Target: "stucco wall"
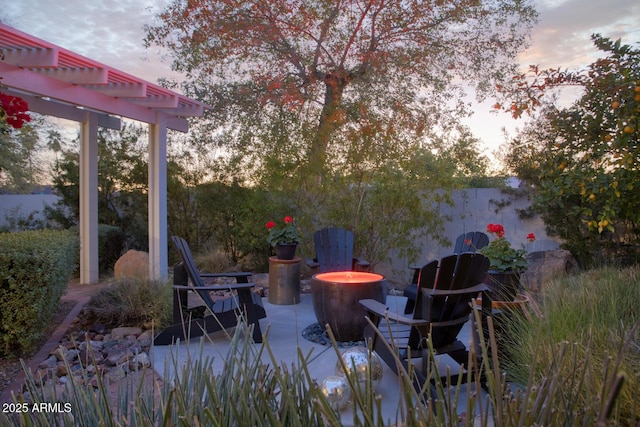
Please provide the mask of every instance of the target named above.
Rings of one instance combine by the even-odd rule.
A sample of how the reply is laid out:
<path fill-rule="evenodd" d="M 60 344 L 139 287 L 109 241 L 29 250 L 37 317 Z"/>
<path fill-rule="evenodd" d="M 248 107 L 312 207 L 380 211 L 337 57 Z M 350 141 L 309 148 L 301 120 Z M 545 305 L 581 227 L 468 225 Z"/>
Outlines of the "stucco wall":
<path fill-rule="evenodd" d="M 441 233 L 451 241 L 451 246 L 442 246 L 431 239 L 423 239 L 417 243 L 422 249 L 416 265 L 425 264 L 430 261 L 451 253 L 454 241 L 458 235 L 471 231 L 485 231 L 488 223 L 498 223 L 503 225 L 505 229 L 505 236 L 517 249 L 523 246 L 529 251 L 534 251 L 558 248 L 559 242 L 547 237 L 541 218 L 521 219 L 516 211 L 528 208 L 530 201 L 525 197 L 518 197 L 505 193 L 501 189 L 481 188 L 474 188 L 464 190 L 452 191 L 451 196 L 454 202 L 454 206 L 442 205 L 440 209 L 441 214 L 450 216 L 453 221 L 447 223 Z M 384 275 L 391 281 L 400 285 L 408 281 L 411 276 L 408 260 L 396 258 L 391 250 L 390 255 L 392 259 L 391 263 L 385 263 L 376 267 L 376 271 Z M 536 236 L 536 241 L 532 243 L 528 242 L 526 236 L 533 232 Z"/>

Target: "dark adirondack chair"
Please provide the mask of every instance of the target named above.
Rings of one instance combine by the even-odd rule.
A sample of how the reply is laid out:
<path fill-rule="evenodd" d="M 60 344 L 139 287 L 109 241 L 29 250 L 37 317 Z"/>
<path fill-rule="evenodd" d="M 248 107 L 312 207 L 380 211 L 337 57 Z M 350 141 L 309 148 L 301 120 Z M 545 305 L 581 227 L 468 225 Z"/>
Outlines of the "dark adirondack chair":
<path fill-rule="evenodd" d="M 456 239 L 453 251 L 454 254 L 460 254 L 466 252 L 474 252 L 488 245 L 489 241 L 489 237 L 484 232 L 476 231 L 475 232 L 471 232 L 460 234 Z M 408 298 L 405 314 L 411 313 L 414 309 L 417 291 L 418 275 L 420 271 L 421 267 L 410 267 L 410 269 L 414 270 L 410 284 L 404 291 L 404 295 Z"/>
<path fill-rule="evenodd" d="M 411 316 L 391 312 L 385 305 L 375 300 L 369 299 L 359 301 L 375 326 L 367 325 L 364 334 L 371 347 L 397 375 L 402 368 L 406 373 L 410 372 L 409 365 L 418 362 L 413 380 L 415 389 L 419 394 L 430 389 L 431 396 L 421 396 L 424 398 L 435 397 L 434 378 L 426 388 L 427 366 L 431 360 L 427 343 L 430 341 L 436 355 L 448 354 L 461 368 L 449 378 L 456 385 L 458 375 L 466 375 L 469 353 L 467 346 L 457 338 L 463 326 L 470 318 L 472 300 L 482 294 L 482 313 L 491 314 L 490 302 L 484 301 L 488 296 L 489 288 L 482 282 L 489 266 L 489 260 L 483 255 L 469 252 L 458 255 L 454 254 L 428 264 L 420 269 L 416 307 Z M 438 373 L 441 381 L 446 377 L 448 373 Z"/>
<path fill-rule="evenodd" d="M 253 325 L 253 340 L 257 343 L 262 342 L 262 337 L 259 320 L 267 316 L 259 296 L 252 291 L 255 285 L 247 281 L 252 273 L 245 272 L 223 273 L 200 273 L 195 264 L 189 246 L 185 240 L 173 235 L 172 240 L 181 258 L 181 263 L 174 268 L 173 303 L 173 324 L 161 332 L 154 340 L 154 345 L 165 345 L 173 343 L 178 339 L 183 340 L 237 326 L 239 322 L 246 321 L 248 325 Z M 222 277 L 234 278 L 236 283 L 224 285 L 206 285 L 204 280 Z M 194 308 L 188 306 L 188 294 L 195 291 L 205 305 Z M 210 294 L 210 291 L 233 291 L 235 295 L 214 301 Z"/>
<path fill-rule="evenodd" d="M 316 254 L 316 258 L 306 260 L 307 266 L 318 273 L 341 271 L 369 271 L 370 266 L 368 262 L 359 258 L 353 258 L 354 236 L 351 231 L 341 228 L 332 227 L 330 228 L 324 228 L 315 232 L 314 237 L 314 243 Z"/>

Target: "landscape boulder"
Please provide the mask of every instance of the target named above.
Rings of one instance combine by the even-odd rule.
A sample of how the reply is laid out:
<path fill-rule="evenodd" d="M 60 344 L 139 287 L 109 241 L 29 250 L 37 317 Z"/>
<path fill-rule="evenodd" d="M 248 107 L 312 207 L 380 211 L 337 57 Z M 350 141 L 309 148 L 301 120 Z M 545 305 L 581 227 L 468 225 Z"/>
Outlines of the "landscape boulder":
<path fill-rule="evenodd" d="M 129 250 L 119 258 L 114 267 L 114 277 L 118 279 L 119 278 L 131 277 L 143 279 L 149 278 L 149 256 L 147 252 L 134 250 Z"/>
<path fill-rule="evenodd" d="M 522 276 L 522 284 L 524 288 L 531 292 L 541 292 L 545 283 L 555 278 L 563 276 L 577 272 L 578 267 L 577 262 L 573 256 L 568 250 L 556 249 L 557 250 L 538 251 L 527 254 L 527 259 L 529 263 L 528 269 Z"/>

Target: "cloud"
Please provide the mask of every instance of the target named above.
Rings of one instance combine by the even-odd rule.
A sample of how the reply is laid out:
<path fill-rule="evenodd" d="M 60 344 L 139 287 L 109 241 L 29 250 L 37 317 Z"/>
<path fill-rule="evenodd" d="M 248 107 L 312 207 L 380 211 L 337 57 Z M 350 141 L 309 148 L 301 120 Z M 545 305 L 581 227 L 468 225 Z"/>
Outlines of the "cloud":
<path fill-rule="evenodd" d="M 3 19 L 9 24 L 20 30 L 102 63 L 153 82 L 162 77 L 177 77 L 171 70 L 169 62 L 162 62 L 160 54 L 156 51 L 146 51 L 143 45 L 144 31 L 142 26 L 152 22 L 153 16 L 168 4 L 169 0 L 120 0 L 116 2 L 75 0 L 69 0 L 53 2 L 49 0 L 22 0 L 13 3 L 2 12 L 6 15 Z"/>
<path fill-rule="evenodd" d="M 631 44 L 635 42 L 634 38 L 640 29 L 640 4 L 634 0 L 611 0 L 607 1 L 589 0 L 565 0 L 567 1 L 540 2 L 538 7 L 540 15 L 539 24 L 532 32 L 533 45 L 519 57 L 522 65 L 538 64 L 544 67 L 553 67 L 572 68 L 587 65 L 598 57 L 598 53 L 590 38 L 592 34 L 599 33 L 612 39 L 622 38 L 624 43 Z"/>

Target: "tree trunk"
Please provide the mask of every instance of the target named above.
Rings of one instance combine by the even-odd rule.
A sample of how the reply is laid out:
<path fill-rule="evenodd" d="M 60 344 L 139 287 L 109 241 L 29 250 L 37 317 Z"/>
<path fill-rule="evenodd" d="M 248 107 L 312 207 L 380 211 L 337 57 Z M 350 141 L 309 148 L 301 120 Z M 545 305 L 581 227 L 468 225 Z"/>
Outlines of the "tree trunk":
<path fill-rule="evenodd" d="M 324 79 L 326 89 L 324 103 L 318 124 L 316 133 L 313 139 L 309 155 L 309 167 L 312 177 L 320 177 L 322 174 L 326 165 L 326 158 L 328 145 L 333 133 L 344 121 L 344 113 L 342 107 L 342 98 L 343 92 L 349 81 L 349 76 L 345 71 L 325 74 Z"/>

